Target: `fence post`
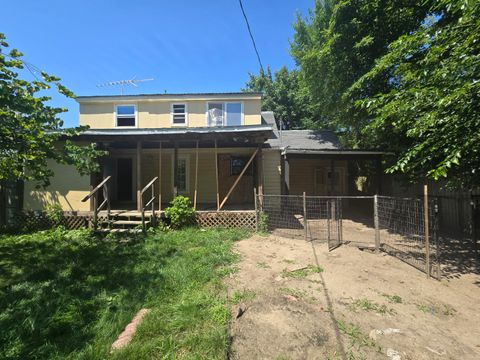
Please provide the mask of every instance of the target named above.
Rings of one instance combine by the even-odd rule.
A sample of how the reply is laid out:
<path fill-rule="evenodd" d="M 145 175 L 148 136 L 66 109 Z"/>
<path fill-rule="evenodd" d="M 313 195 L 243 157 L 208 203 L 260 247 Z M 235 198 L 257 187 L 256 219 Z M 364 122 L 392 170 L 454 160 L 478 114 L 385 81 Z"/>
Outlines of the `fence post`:
<path fill-rule="evenodd" d="M 258 215 L 257 200 L 257 196 L 256 189 L 254 186 L 254 198 L 255 216 L 255 232 L 258 232 Z"/>
<path fill-rule="evenodd" d="M 327 240 L 328 246 L 329 246 L 331 238 L 331 206 L 330 202 L 333 200 L 326 200 L 326 207 L 327 225 Z"/>
<path fill-rule="evenodd" d="M 304 225 L 304 231 L 305 241 L 309 240 L 308 239 L 308 230 L 307 213 L 306 198 L 306 194 L 307 193 L 303 192 L 303 207 Z"/>
<path fill-rule="evenodd" d="M 435 253 L 437 277 L 439 281 L 441 278 L 441 248 L 439 242 L 439 211 L 438 198 L 434 203 L 434 233 Z"/>
<path fill-rule="evenodd" d="M 430 249 L 429 228 L 429 214 L 428 193 L 428 185 L 424 184 L 424 230 L 425 242 L 426 264 L 426 270 L 427 278 L 430 278 Z"/>
<path fill-rule="evenodd" d="M 478 259 L 480 259 L 480 255 L 478 250 L 477 237 L 477 228 L 476 224 L 477 212 L 478 211 L 477 206 L 478 205 L 472 194 L 472 191 L 470 191 L 470 208 L 471 206 L 470 213 L 471 213 L 470 224 L 471 229 L 470 230 L 472 238 L 473 251 L 474 251 L 477 258 Z"/>
<path fill-rule="evenodd" d="M 380 239 L 379 222 L 378 203 L 378 194 L 374 195 L 374 217 L 375 237 L 375 250 L 377 254 L 379 253 L 380 249 Z"/>

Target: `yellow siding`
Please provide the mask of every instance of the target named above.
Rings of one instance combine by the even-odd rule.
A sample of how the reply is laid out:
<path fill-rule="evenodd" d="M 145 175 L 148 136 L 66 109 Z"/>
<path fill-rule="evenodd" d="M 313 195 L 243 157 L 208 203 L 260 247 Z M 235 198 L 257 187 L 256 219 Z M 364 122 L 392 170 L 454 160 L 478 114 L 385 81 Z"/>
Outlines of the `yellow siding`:
<path fill-rule="evenodd" d="M 269 195 L 281 195 L 281 176 L 280 151 L 263 151 L 263 160 L 264 182 L 264 194 Z"/>
<path fill-rule="evenodd" d="M 81 202 L 81 199 L 89 193 L 90 181 L 89 176 L 80 176 L 74 166 L 57 164 L 51 160 L 49 167 L 53 170 L 55 174 L 51 179 L 51 185 L 46 189 L 35 189 L 35 183 L 26 181 L 24 189 L 24 209 L 29 210 L 43 210 L 47 204 L 59 204 L 64 211 L 88 211 L 90 206 L 88 202 Z"/>
<path fill-rule="evenodd" d="M 115 127 L 115 105 L 124 104 L 134 104 L 137 108 L 137 128 L 171 128 L 171 124 L 170 111 L 172 103 L 187 103 L 187 123 L 188 127 L 202 127 L 207 126 L 206 110 L 207 102 L 217 101 L 212 99 L 193 100 L 177 99 L 170 99 L 168 100 L 136 101 L 116 102 L 101 102 L 81 103 L 79 121 L 80 125 L 87 125 L 92 128 L 103 129 Z M 239 99 L 219 99 L 218 101 L 234 101 L 243 102 L 244 110 L 244 125 L 257 125 L 261 124 L 261 98 L 241 100 Z"/>
<path fill-rule="evenodd" d="M 301 195 L 304 191 L 308 195 L 328 195 L 326 194 L 315 194 L 315 169 L 319 167 L 326 167 L 328 170 L 330 166 L 330 161 L 326 160 L 308 159 L 290 159 L 289 163 L 290 165 L 290 194 L 295 195 Z M 335 161 L 335 168 L 344 168 L 344 177 L 347 177 L 347 161 Z M 346 186 L 343 190 L 344 194 L 347 192 Z M 342 182 L 346 185 L 347 183 L 346 179 Z"/>
<path fill-rule="evenodd" d="M 200 204 L 216 204 L 216 181 L 215 156 L 214 149 L 199 149 L 198 174 L 197 201 Z M 161 173 L 162 202 L 166 203 L 172 200 L 173 196 L 173 150 L 165 148 L 162 152 L 162 175 Z M 158 171 L 159 165 L 159 150 L 146 150 L 142 156 L 142 187 L 155 177 L 159 175 Z M 189 160 L 189 191 L 184 195 L 189 197 L 193 202 L 195 186 L 195 149 L 179 149 L 179 157 L 186 156 Z M 223 148 L 218 150 L 218 154 L 246 155 L 254 153 L 254 149 L 242 148 Z M 158 193 L 158 184 L 155 188 L 156 195 Z"/>

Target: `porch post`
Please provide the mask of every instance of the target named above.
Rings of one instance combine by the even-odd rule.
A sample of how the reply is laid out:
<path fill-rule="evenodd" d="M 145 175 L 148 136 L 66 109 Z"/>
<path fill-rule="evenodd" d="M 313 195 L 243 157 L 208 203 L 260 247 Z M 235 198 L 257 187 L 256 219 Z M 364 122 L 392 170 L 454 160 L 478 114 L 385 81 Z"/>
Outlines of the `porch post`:
<path fill-rule="evenodd" d="M 195 211 L 197 207 L 197 195 L 198 177 L 198 162 L 199 152 L 198 154 L 199 148 L 199 142 L 197 139 L 196 144 L 196 148 L 195 167 L 195 180 L 194 199 L 194 206 Z"/>
<path fill-rule="evenodd" d="M 178 142 L 174 142 L 174 174 L 173 178 L 174 182 L 174 197 L 177 197 L 178 195 Z"/>
<path fill-rule="evenodd" d="M 218 154 L 217 141 L 215 138 L 215 153 L 214 151 L 215 156 L 215 160 L 216 178 L 216 194 L 217 208 L 217 212 L 218 210 L 220 205 L 219 194 L 219 188 L 218 169 Z"/>
<path fill-rule="evenodd" d="M 142 143 L 141 141 L 137 141 L 136 156 L 136 166 L 137 190 L 137 210 L 141 212 L 141 189 L 142 185 L 141 180 L 142 182 L 141 165 L 141 157 Z"/>
<path fill-rule="evenodd" d="M 257 159 L 258 173 L 258 191 L 259 195 L 263 195 L 264 194 L 263 189 L 263 161 L 262 144 L 259 144 L 258 147 Z"/>
<path fill-rule="evenodd" d="M 289 161 L 286 155 L 285 153 L 285 155 L 281 155 L 281 167 L 282 195 L 287 195 L 289 194 L 290 184 L 290 168 Z"/>
<path fill-rule="evenodd" d="M 331 179 L 330 184 L 330 195 L 336 195 L 334 194 L 335 178 L 335 174 L 334 170 L 335 170 L 334 164 L 334 160 L 333 158 L 331 159 L 330 168 Z"/>
<path fill-rule="evenodd" d="M 159 180 L 159 190 L 158 194 L 159 198 L 159 216 L 161 216 L 162 202 L 161 190 L 162 182 L 162 141 L 160 141 L 159 144 L 159 174 L 158 172 Z"/>

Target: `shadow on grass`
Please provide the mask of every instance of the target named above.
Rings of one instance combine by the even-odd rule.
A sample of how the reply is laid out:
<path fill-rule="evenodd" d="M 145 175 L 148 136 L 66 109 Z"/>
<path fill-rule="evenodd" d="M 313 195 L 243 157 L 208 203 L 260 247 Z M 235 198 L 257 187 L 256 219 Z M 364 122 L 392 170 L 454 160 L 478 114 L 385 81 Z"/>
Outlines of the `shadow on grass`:
<path fill-rule="evenodd" d="M 152 284 L 162 282 L 161 275 L 157 269 L 175 252 L 174 248 L 163 247 L 162 253 L 153 254 L 146 251 L 141 239 L 123 244 L 119 239 L 107 239 L 94 236 L 86 231 L 67 232 L 56 230 L 20 236 L 0 237 L 0 350 L 0 358 L 15 359 L 38 358 L 63 358 L 72 353 L 79 350 L 99 337 L 114 340 L 118 332 L 143 303 Z M 151 259 L 155 255 L 154 267 Z"/>

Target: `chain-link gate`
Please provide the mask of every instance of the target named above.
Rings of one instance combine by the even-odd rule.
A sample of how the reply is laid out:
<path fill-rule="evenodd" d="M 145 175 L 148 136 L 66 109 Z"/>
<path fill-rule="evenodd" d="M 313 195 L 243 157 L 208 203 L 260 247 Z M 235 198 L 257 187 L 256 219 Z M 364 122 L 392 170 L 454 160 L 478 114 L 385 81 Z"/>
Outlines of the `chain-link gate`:
<path fill-rule="evenodd" d="M 330 198 L 300 195 L 256 195 L 257 224 L 258 230 L 272 233 L 279 236 L 310 241 L 327 241 L 330 249 L 338 247 L 342 242 L 341 201 L 337 198 Z"/>

